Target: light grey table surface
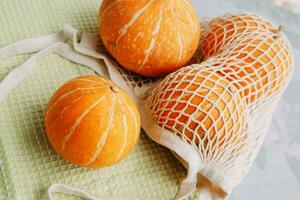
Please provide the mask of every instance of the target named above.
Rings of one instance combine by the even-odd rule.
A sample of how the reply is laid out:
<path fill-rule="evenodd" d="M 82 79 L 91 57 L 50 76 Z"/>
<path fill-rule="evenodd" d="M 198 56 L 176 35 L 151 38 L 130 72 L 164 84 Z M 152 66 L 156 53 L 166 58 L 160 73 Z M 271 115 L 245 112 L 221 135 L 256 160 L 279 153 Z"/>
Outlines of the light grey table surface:
<path fill-rule="evenodd" d="M 283 97 L 279 103 L 273 117 L 273 120 L 264 144 L 255 162 L 250 171 L 239 186 L 235 188 L 229 200 L 300 200 L 300 68 L 300 15 L 294 14 L 288 11 L 282 9 L 265 0 L 192 0 L 201 18 L 210 17 L 208 18 L 219 16 L 225 13 L 242 11 L 253 12 L 263 16 L 274 22 L 276 25 L 284 25 L 286 28 L 285 33 L 292 43 L 295 57 L 295 70 L 293 78 Z"/>

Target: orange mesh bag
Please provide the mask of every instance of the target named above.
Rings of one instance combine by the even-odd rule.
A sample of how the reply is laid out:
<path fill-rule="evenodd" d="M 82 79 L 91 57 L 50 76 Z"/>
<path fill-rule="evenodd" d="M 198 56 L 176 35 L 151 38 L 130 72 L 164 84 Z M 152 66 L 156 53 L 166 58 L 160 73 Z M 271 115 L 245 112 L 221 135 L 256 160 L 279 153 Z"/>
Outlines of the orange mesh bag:
<path fill-rule="evenodd" d="M 0 100 L 23 79 L 32 71 L 35 59 L 40 56 L 52 51 L 75 62 L 89 66 L 99 74 L 106 75 L 113 81 L 126 90 L 136 103 L 141 115 L 141 125 L 150 138 L 171 150 L 174 154 L 188 169 L 187 177 L 182 182 L 176 198 L 181 199 L 191 194 L 198 185 L 200 199 L 211 200 L 226 199 L 234 188 L 243 178 L 251 166 L 263 142 L 271 120 L 274 109 L 283 92 L 292 76 L 293 70 L 293 58 L 289 42 L 282 32 L 282 28 L 273 26 L 272 23 L 253 14 L 243 13 L 225 15 L 202 25 L 202 38 L 199 54 L 195 55 L 196 60 L 202 57 L 202 62 L 181 68 L 161 79 L 154 80 L 141 77 L 118 66 L 103 48 L 96 48 L 96 42 L 97 34 L 78 33 L 74 28 L 66 27 L 61 36 L 57 35 L 42 38 L 43 43 L 34 48 L 41 50 L 24 64 L 11 72 L 0 84 Z M 21 52 L 28 52 L 34 49 L 20 42 L 3 50 L 4 55 Z M 60 187 L 56 191 L 82 195 L 82 191 Z M 66 40 L 72 40 L 72 44 L 65 45 Z M 99 64 L 95 59 L 104 61 Z M 21 73 L 25 67 L 27 73 Z M 10 51 L 18 46 L 17 51 Z"/>

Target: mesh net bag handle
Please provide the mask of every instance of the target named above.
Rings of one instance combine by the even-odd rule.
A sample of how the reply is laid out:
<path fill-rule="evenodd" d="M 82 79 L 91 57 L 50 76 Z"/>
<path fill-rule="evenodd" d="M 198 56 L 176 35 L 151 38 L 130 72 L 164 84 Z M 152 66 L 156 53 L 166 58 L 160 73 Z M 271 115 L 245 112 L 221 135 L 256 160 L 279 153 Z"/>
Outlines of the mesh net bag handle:
<path fill-rule="evenodd" d="M 136 102 L 141 112 L 142 126 L 146 133 L 155 141 L 169 148 L 188 169 L 188 176 L 182 183 L 176 198 L 181 199 L 189 195 L 196 189 L 197 180 L 201 199 L 226 199 L 231 190 L 238 184 L 249 169 L 263 141 L 270 123 L 275 106 L 291 78 L 293 70 L 293 62 L 290 45 L 288 41 L 278 28 L 273 27 L 271 23 L 253 14 L 239 13 L 217 18 L 204 25 L 204 33 L 201 49 L 201 57 L 205 60 L 200 64 L 187 66 L 159 80 L 151 80 L 140 77 L 119 67 L 101 47 L 96 52 L 96 34 L 79 34 L 76 29 L 68 28 L 63 33 L 63 42 L 47 38 L 40 41 L 41 45 L 34 48 L 26 48 L 20 43 L 14 47 L 17 51 L 0 51 L 2 55 L 11 55 L 17 52 L 26 53 L 40 50 L 29 61 L 12 71 L 0 84 L 0 92 L 4 91 L 3 99 L 22 80 L 31 74 L 37 59 L 41 56 L 53 51 L 72 61 L 89 66 L 100 74 L 107 74 L 112 80 L 125 89 Z M 5 88 L 10 83 L 14 85 L 7 90 Z M 67 40 L 71 40 L 72 44 L 67 44 Z M 103 63 L 94 62 L 100 59 Z"/>

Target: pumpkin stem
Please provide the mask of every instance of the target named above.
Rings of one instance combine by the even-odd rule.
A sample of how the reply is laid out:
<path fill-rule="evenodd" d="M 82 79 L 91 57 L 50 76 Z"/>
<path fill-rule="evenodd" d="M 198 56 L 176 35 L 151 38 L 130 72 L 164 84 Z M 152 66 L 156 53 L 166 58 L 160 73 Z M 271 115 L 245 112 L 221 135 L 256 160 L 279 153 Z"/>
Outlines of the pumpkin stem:
<path fill-rule="evenodd" d="M 119 93 L 119 91 L 116 87 L 112 86 L 110 86 L 110 88 L 113 92 L 118 93 Z"/>
<path fill-rule="evenodd" d="M 282 25 L 280 25 L 277 29 L 273 29 L 272 32 L 276 35 L 272 37 L 275 39 L 277 39 L 281 33 L 285 30 L 285 27 Z"/>

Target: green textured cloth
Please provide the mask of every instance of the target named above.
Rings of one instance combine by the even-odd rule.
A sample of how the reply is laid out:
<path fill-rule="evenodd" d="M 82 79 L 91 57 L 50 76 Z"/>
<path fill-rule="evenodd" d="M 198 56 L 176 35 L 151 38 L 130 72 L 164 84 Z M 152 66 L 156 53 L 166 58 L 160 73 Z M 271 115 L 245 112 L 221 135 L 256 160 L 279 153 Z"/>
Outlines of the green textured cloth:
<path fill-rule="evenodd" d="M 44 110 L 51 95 L 61 84 L 74 77 L 85 74 L 94 74 L 91 70 L 69 62 L 53 53 L 40 60 L 33 74 L 16 88 L 0 105 L 0 200 L 10 199 L 29 200 L 41 199 L 47 188 L 54 183 L 62 183 L 83 189 L 97 196 L 121 196 L 130 197 L 137 196 L 155 200 L 164 199 L 172 199 L 176 193 L 180 182 L 186 175 L 185 169 L 181 165 L 168 150 L 154 143 L 143 132 L 138 144 L 133 153 L 120 163 L 112 167 L 96 170 L 81 168 L 68 163 L 58 156 L 51 147 L 45 134 L 44 125 Z M 0 0 L 0 48 L 10 43 L 26 38 L 45 35 L 59 31 L 67 22 L 82 31 L 97 32 L 96 24 L 98 8 L 101 2 L 96 0 Z M 0 81 L 4 78 L 12 69 L 26 60 L 31 55 L 24 55 L 0 60 Z M 56 199 L 71 199 L 70 196 L 57 195 Z"/>

